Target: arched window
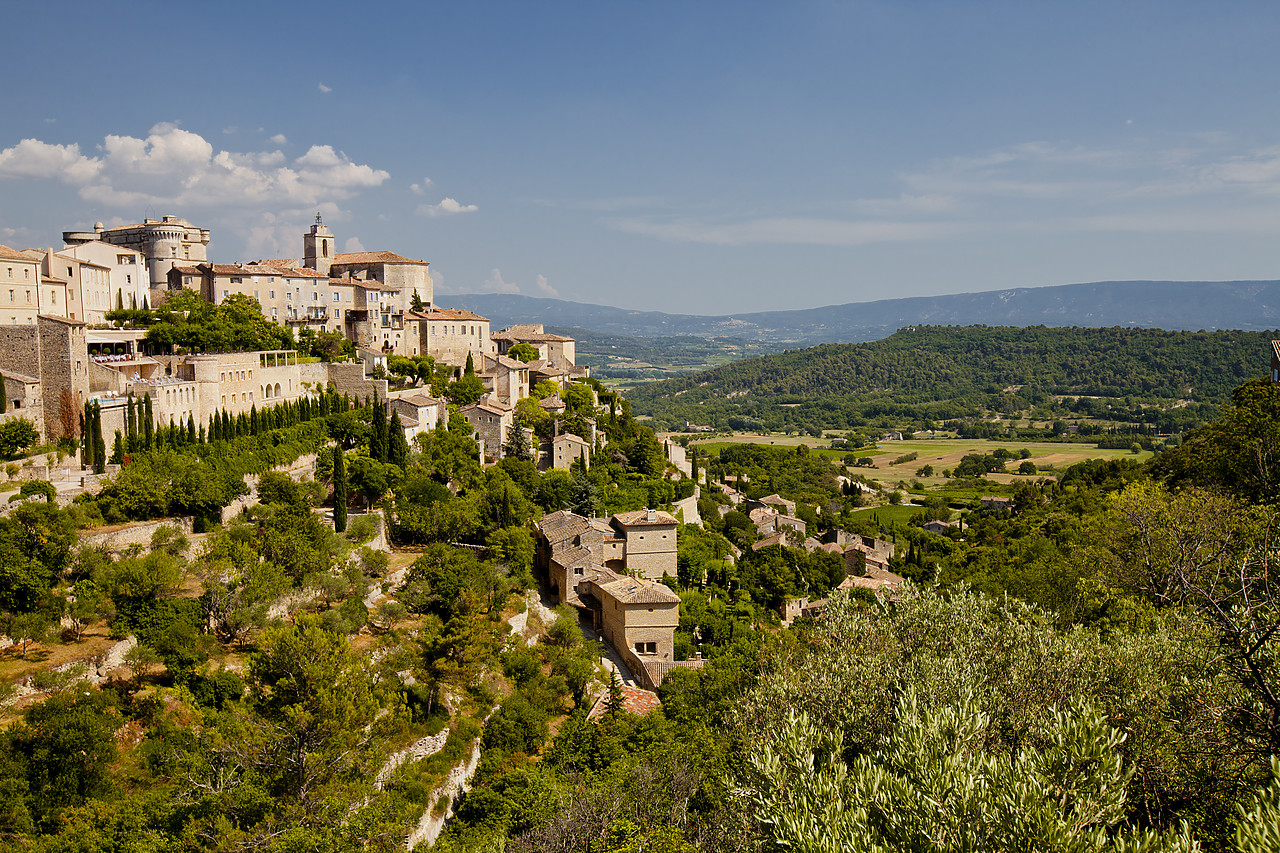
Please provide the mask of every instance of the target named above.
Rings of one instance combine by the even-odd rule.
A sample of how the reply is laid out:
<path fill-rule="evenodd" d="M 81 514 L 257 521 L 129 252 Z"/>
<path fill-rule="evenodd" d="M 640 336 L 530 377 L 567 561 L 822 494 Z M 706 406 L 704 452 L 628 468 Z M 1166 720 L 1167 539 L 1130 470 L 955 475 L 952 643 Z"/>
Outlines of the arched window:
<path fill-rule="evenodd" d="M 327 240 L 322 240 L 322 252 L 324 258 L 329 256 Z"/>

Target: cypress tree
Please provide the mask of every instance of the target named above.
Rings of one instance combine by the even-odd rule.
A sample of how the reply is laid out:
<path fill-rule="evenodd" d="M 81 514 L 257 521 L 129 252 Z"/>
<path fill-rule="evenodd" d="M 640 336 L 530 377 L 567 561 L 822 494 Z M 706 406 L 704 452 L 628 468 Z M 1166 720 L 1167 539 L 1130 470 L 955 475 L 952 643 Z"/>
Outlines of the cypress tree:
<path fill-rule="evenodd" d="M 201 425 L 198 432 L 198 443 L 202 445 L 205 444 L 207 439 L 205 427 Z"/>
<path fill-rule="evenodd" d="M 258 411 L 255 405 L 251 405 L 250 420 L 250 431 L 252 435 L 259 435 L 262 430 L 262 422 Z"/>
<path fill-rule="evenodd" d="M 84 411 L 81 422 L 81 432 L 83 447 L 83 466 L 92 468 L 94 464 L 93 453 L 96 445 L 93 439 L 93 427 L 92 408 L 90 403 L 86 402 L 84 406 Z"/>
<path fill-rule="evenodd" d="M 465 366 L 464 373 L 468 375 L 475 373 L 472 353 L 469 350 Z"/>
<path fill-rule="evenodd" d="M 372 408 L 371 427 L 369 441 L 369 457 L 376 461 L 385 462 L 387 454 L 386 437 L 386 431 L 382 419 L 382 409 L 375 403 Z"/>
<path fill-rule="evenodd" d="M 136 421 L 134 401 L 133 395 L 131 393 L 127 400 L 125 423 L 125 431 L 126 445 L 130 450 L 134 450 L 134 441 L 136 437 Z"/>
<path fill-rule="evenodd" d="M 7 391 L 3 374 L 0 372 L 0 414 L 6 413 L 8 406 Z"/>
<path fill-rule="evenodd" d="M 193 415 L 189 413 L 187 421 L 187 444 L 195 444 L 197 441 L 197 433 Z"/>
<path fill-rule="evenodd" d="M 94 469 L 96 474 L 101 474 L 104 472 L 106 463 L 106 450 L 104 438 L 102 433 L 101 412 L 100 404 L 94 403 Z"/>
<path fill-rule="evenodd" d="M 402 425 L 397 412 L 393 411 L 388 426 L 388 444 L 387 461 L 402 468 L 408 464 L 409 449 Z"/>
<path fill-rule="evenodd" d="M 149 310 L 149 303 L 147 295 L 144 294 L 143 299 L 142 306 L 142 310 L 147 311 Z"/>
<path fill-rule="evenodd" d="M 114 439 L 113 448 L 110 460 L 111 464 L 122 464 L 123 460 L 124 452 L 122 434 L 117 429 L 114 433 Z"/>
<path fill-rule="evenodd" d="M 143 440 L 143 446 L 146 450 L 150 450 L 154 448 L 154 424 L 151 399 L 150 395 L 144 395 L 142 403 L 143 413 L 143 424 L 142 428 Z"/>
<path fill-rule="evenodd" d="M 335 531 L 341 533 L 345 531 L 347 524 L 347 512 L 348 490 L 345 472 L 345 467 L 341 443 L 339 442 L 334 446 L 333 467 L 334 501 L 333 519 Z"/>

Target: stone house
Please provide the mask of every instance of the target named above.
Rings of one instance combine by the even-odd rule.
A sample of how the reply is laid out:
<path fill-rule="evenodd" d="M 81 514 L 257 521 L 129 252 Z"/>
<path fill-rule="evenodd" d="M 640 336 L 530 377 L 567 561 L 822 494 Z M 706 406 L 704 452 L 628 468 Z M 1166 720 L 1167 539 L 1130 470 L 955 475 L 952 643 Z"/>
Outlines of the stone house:
<path fill-rule="evenodd" d="M 22 402 L 44 441 L 52 441 L 66 434 L 61 417 L 64 396 L 73 416 L 78 415 L 89 396 L 89 364 L 84 323 L 59 316 L 38 315 L 33 324 L 8 325 L 0 323 L 0 371 L 14 376 L 22 384 Z M 0 261 L 0 270 L 4 270 L 8 262 Z"/>
<path fill-rule="evenodd" d="M 489 320 L 475 313 L 459 309 L 446 309 L 437 307 L 422 312 L 410 311 L 405 317 L 411 335 L 415 335 L 421 354 L 429 355 L 438 362 L 461 367 L 470 355 L 477 372 L 482 366 L 482 356 L 496 354 L 496 348 L 489 336 Z"/>
<path fill-rule="evenodd" d="M 567 471 L 580 457 L 590 466 L 591 445 L 581 437 L 568 433 L 564 433 L 556 436 L 551 442 L 550 467 Z"/>
<path fill-rule="evenodd" d="M 443 401 L 418 392 L 408 391 L 389 397 L 388 402 L 391 410 L 399 414 L 406 439 L 413 447 L 413 441 L 418 435 L 427 433 L 441 423 L 447 422 L 447 408 Z"/>
<path fill-rule="evenodd" d="M 475 361 L 475 366 L 487 390 L 497 398 L 503 405 L 514 406 L 516 402 L 529 396 L 530 390 L 530 375 L 527 366 L 518 360 L 495 354 L 485 354 Z"/>
<path fill-rule="evenodd" d="M 543 324 L 517 324 L 493 334 L 492 338 L 496 345 L 498 353 L 505 355 L 510 348 L 519 343 L 526 343 L 538 350 L 538 360 L 550 366 L 561 368 L 570 368 L 576 365 L 576 341 L 569 337 L 545 333 Z"/>
<path fill-rule="evenodd" d="M 474 438 L 480 446 L 482 455 L 496 461 L 502 458 L 503 446 L 506 442 L 508 431 L 514 422 L 514 411 L 481 401 L 459 409 L 459 413 L 463 415 L 471 426 Z"/>

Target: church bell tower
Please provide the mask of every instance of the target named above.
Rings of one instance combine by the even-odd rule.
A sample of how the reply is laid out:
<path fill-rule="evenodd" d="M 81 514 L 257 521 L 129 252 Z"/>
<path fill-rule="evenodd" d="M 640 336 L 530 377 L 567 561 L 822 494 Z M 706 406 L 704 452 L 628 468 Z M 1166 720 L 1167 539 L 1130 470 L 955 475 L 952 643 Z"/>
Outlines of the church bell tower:
<path fill-rule="evenodd" d="M 335 252 L 335 238 L 323 223 L 320 212 L 316 214 L 315 222 L 304 236 L 304 251 L 303 266 L 314 270 L 323 275 L 328 276 Z"/>

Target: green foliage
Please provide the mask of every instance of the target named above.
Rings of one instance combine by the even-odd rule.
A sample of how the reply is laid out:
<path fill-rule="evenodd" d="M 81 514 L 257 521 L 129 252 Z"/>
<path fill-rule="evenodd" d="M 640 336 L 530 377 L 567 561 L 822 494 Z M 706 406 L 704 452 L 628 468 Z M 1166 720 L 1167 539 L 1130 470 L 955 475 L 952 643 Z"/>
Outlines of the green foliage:
<path fill-rule="evenodd" d="M 1012 851 L 1191 851 L 1197 849 L 1185 831 L 1163 835 L 1121 825 L 1126 816 L 1126 786 L 1133 771 L 1125 769 L 1119 748 L 1125 737 L 1088 706 L 1052 712 L 1040 736 L 1039 747 L 989 753 L 983 741 L 991 722 L 971 698 L 935 709 L 923 707 L 913 692 L 898 702 L 887 744 L 874 752 L 858 754 L 847 764 L 842 734 L 818 728 L 802 713 L 791 713 L 774 745 L 752 753 L 749 763 L 756 782 L 748 789 L 756 816 L 766 828 L 772 850 L 884 852 L 905 849 L 946 853 L 957 850 Z"/>
<path fill-rule="evenodd" d="M 29 420 L 25 418 L 11 418 L 0 424 L 0 456 L 7 458 L 14 458 L 22 451 L 36 444 L 39 438 L 35 425 Z"/>
<path fill-rule="evenodd" d="M 184 290 L 171 294 L 163 307 L 153 312 L 141 324 L 135 318 L 135 324 L 149 326 L 145 341 L 152 350 L 172 351 L 178 348 L 196 352 L 213 352 L 294 349 L 293 335 L 287 328 L 272 322 L 264 315 L 257 300 L 241 294 L 233 294 L 217 305 L 210 304 L 193 291 Z"/>

